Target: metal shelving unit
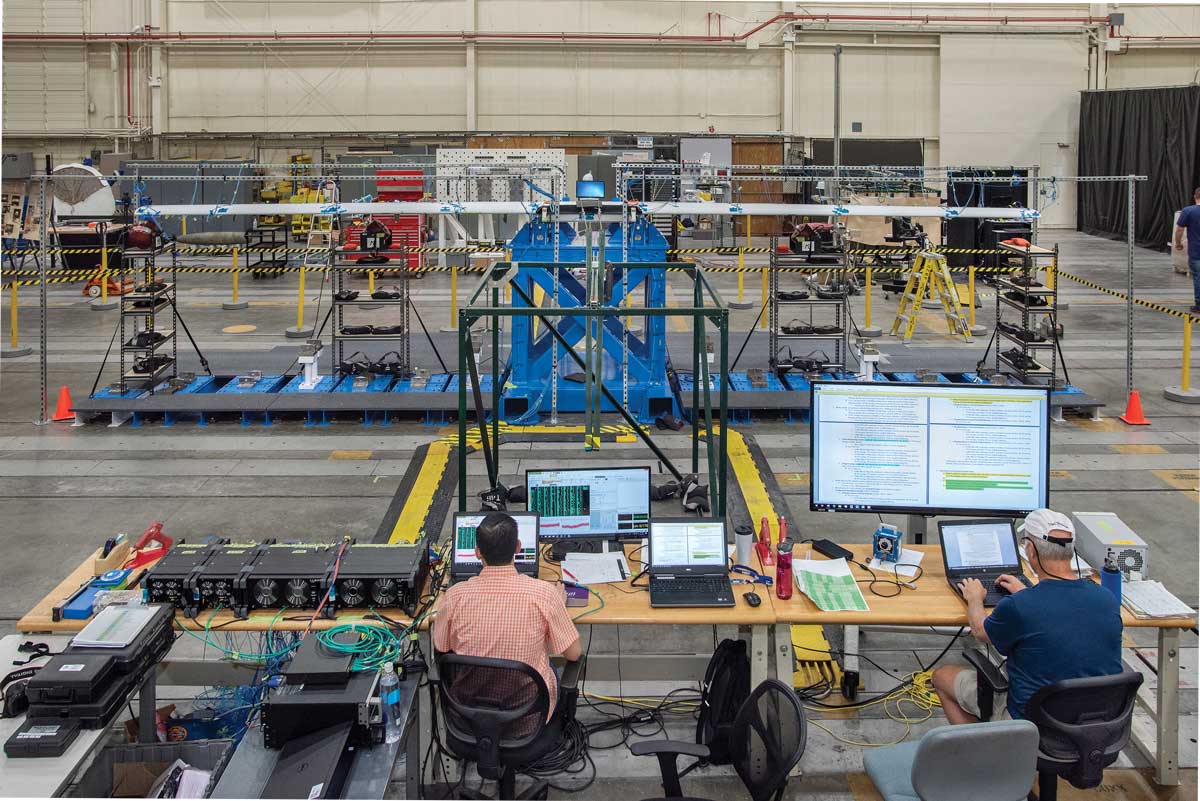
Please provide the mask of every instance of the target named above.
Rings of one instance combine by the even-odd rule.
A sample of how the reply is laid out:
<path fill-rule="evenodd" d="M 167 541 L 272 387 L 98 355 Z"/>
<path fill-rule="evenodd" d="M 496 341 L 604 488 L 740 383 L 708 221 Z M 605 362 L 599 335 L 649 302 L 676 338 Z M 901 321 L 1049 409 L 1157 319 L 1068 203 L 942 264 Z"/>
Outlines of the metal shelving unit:
<path fill-rule="evenodd" d="M 122 393 L 132 386 L 143 388 L 152 394 L 161 380 L 177 376 L 178 352 L 177 330 L 179 326 L 175 304 L 178 254 L 174 246 L 160 244 L 152 249 L 123 248 L 121 275 L 133 274 L 135 289 L 120 296 L 120 313 L 119 388 Z M 171 260 L 170 277 L 157 288 L 151 287 L 160 277 L 156 269 L 156 258 L 169 250 Z M 170 350 L 169 359 L 147 371 L 138 369 L 138 362 L 163 357 L 168 346 Z M 156 332 L 163 334 L 159 341 L 138 344 L 138 337 Z"/>
<path fill-rule="evenodd" d="M 850 320 L 845 293 L 839 298 L 815 298 L 816 290 L 806 282 L 800 284 L 801 290 L 811 294 L 807 299 L 787 300 L 780 298 L 782 268 L 796 268 L 807 269 L 812 267 L 804 255 L 780 254 L 773 238 L 768 276 L 768 307 L 769 359 L 772 369 L 778 366 L 780 349 L 792 343 L 811 343 L 814 347 L 806 352 L 793 354 L 801 357 L 818 352 L 826 354 L 825 368 L 844 370 L 849 349 L 848 328 Z M 808 326 L 825 326 L 837 330 L 826 333 L 785 333 L 783 328 L 795 319 Z M 833 343 L 831 355 L 821 347 L 820 343 Z M 783 319 L 785 310 L 796 312 L 796 316 Z M 819 320 L 818 314 L 825 318 Z"/>
<path fill-rule="evenodd" d="M 1013 372 L 1023 383 L 1056 385 L 1059 368 L 1057 337 L 1053 334 L 1057 329 L 1057 295 L 1056 282 L 1049 279 L 1045 285 L 1038 281 L 1037 260 L 1049 259 L 1048 276 L 1056 270 L 1059 246 L 1049 249 L 1034 245 L 1029 248 L 1000 244 L 1003 260 L 1010 265 L 1018 263 L 1020 272 L 1002 274 L 997 278 L 995 347 L 997 372 L 1003 367 Z M 1049 333 L 1040 323 L 1049 320 Z M 1004 319 L 1007 311 L 1010 319 Z"/>
<path fill-rule="evenodd" d="M 407 267 L 407 247 L 380 252 L 379 255 L 387 256 L 400 265 L 394 289 L 400 297 L 375 300 L 365 289 L 359 291 L 359 296 L 353 300 L 338 300 L 336 296 L 346 289 L 344 278 L 348 272 L 396 269 L 391 267 L 392 263 L 363 265 L 360 260 L 345 258 L 348 253 L 362 253 L 357 250 L 350 251 L 336 249 L 333 261 L 334 288 L 332 337 L 333 347 L 333 365 L 335 370 L 345 359 L 345 343 L 350 343 L 359 351 L 363 343 L 388 344 L 389 350 L 379 356 L 395 351 L 404 370 L 412 370 L 411 347 L 410 302 L 409 271 Z M 380 322 L 372 314 L 371 325 L 400 327 L 400 332 L 385 334 L 343 334 L 343 329 L 346 324 L 344 312 L 346 308 L 393 309 L 387 320 Z M 380 286 L 376 291 L 390 291 Z"/>

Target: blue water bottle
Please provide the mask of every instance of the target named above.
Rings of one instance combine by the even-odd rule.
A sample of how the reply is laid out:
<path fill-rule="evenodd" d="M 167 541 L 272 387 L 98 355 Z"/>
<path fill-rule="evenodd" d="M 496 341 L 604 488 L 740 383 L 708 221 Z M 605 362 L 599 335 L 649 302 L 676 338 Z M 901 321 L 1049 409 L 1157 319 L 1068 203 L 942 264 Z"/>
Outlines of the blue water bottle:
<path fill-rule="evenodd" d="M 1101 585 L 1113 593 L 1119 604 L 1121 603 L 1122 592 L 1121 587 L 1122 579 L 1121 574 L 1116 565 L 1115 560 L 1111 555 L 1106 555 L 1105 560 L 1101 574 Z"/>

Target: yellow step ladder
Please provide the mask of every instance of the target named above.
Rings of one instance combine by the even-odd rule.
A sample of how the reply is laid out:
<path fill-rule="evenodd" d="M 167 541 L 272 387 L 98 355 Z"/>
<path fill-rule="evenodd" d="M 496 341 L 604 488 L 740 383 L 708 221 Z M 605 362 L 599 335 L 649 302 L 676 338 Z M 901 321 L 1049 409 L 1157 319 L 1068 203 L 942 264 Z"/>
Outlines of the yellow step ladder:
<path fill-rule="evenodd" d="M 939 301 L 950 333 L 954 335 L 962 335 L 967 342 L 972 341 L 969 323 L 964 314 L 945 256 L 937 253 L 923 252 L 917 256 L 910 271 L 890 333 L 894 336 L 904 327 L 903 339 L 905 343 L 911 341 L 925 296 Z"/>

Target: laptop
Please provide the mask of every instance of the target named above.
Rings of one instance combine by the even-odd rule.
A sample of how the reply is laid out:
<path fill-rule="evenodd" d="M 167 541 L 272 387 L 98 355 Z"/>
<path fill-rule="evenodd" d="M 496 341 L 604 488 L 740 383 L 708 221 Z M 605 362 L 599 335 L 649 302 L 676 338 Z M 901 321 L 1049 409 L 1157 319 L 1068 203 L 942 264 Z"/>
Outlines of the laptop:
<path fill-rule="evenodd" d="M 735 603 L 733 588 L 729 578 L 725 523 L 721 518 L 651 518 L 649 532 L 649 591 L 651 607 L 732 607 Z"/>
<path fill-rule="evenodd" d="M 947 580 L 952 588 L 961 595 L 958 584 L 966 578 L 978 579 L 987 591 L 983 606 L 992 608 L 1009 593 L 996 587 L 996 579 L 1003 574 L 1013 575 L 1030 587 L 1022 571 L 1013 521 L 1009 519 L 979 519 L 971 520 L 938 521 Z"/>
<path fill-rule="evenodd" d="M 451 582 L 458 582 L 479 574 L 484 564 L 475 556 L 475 529 L 490 512 L 474 513 L 455 513 L 453 521 L 453 550 L 451 568 Z M 514 559 L 515 567 L 519 573 L 537 578 L 539 573 L 539 554 L 538 543 L 539 515 L 531 512 L 507 512 L 517 523 L 520 543 Z"/>

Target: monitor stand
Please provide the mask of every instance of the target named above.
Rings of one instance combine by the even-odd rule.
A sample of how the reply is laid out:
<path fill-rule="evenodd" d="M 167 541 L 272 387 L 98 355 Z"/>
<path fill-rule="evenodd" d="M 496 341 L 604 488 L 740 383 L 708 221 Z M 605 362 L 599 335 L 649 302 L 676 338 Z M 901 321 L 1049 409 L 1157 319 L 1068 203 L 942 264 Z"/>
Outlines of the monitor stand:
<path fill-rule="evenodd" d="M 919 545 L 925 543 L 925 538 L 927 533 L 930 516 L 908 514 L 906 524 L 906 532 L 911 543 Z"/>

